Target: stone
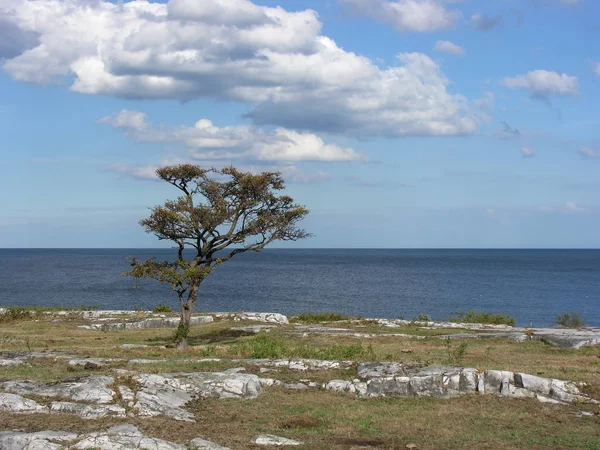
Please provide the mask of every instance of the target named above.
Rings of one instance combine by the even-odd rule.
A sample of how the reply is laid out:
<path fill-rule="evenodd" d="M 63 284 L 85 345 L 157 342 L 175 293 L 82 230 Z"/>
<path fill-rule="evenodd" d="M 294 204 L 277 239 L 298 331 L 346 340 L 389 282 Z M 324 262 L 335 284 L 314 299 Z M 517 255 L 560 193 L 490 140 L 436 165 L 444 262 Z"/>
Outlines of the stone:
<path fill-rule="evenodd" d="M 385 377 L 399 375 L 406 375 L 404 364 L 395 362 L 376 362 L 374 363 L 360 363 L 357 367 L 357 375 L 362 379 L 368 378 Z"/>
<path fill-rule="evenodd" d="M 81 401 L 104 404 L 110 403 L 114 400 L 115 392 L 107 387 L 115 381 L 112 377 L 96 375 L 96 376 L 82 377 L 58 383 L 46 383 L 35 381 L 8 381 L 0 384 L 0 388 L 6 391 L 22 395 L 37 395 L 47 397 L 55 397 L 68 398 L 77 401 Z"/>
<path fill-rule="evenodd" d="M 79 403 L 67 402 L 52 402 L 50 408 L 50 412 L 58 412 L 75 414 L 85 419 L 96 419 L 109 416 L 112 417 L 126 417 L 126 411 L 123 407 L 116 405 L 91 405 Z"/>
<path fill-rule="evenodd" d="M 372 397 L 380 397 L 391 396 L 389 397 L 407 396 L 411 395 L 410 382 L 410 377 L 382 377 L 380 378 L 376 378 L 370 379 L 367 383 L 367 396 Z"/>
<path fill-rule="evenodd" d="M 14 358 L 16 359 L 0 359 L 0 367 L 15 366 L 17 366 L 23 364 L 23 359 L 18 359 Z"/>
<path fill-rule="evenodd" d="M 260 379 L 257 375 L 238 373 L 217 373 L 188 373 L 166 374 L 143 374 L 133 377 L 140 387 L 136 395 L 136 401 L 134 408 L 140 416 L 149 416 L 166 415 L 177 420 L 193 421 L 193 415 L 181 407 L 194 398 L 201 397 L 224 398 L 255 398 L 262 390 Z"/>
<path fill-rule="evenodd" d="M 89 325 L 82 325 L 78 327 L 95 330 L 110 331 L 144 329 L 167 328 L 175 328 L 179 325 L 180 317 L 153 317 L 144 319 L 121 322 L 108 321 L 102 322 L 92 323 Z M 211 316 L 192 316 L 189 323 L 193 325 L 213 322 L 214 318 Z"/>
<path fill-rule="evenodd" d="M 61 444 L 67 444 L 74 441 L 78 436 L 77 434 L 59 431 L 42 431 L 34 433 L 29 433 L 10 431 L 0 432 L 0 449 L 13 450 L 60 450 L 66 448 Z"/>
<path fill-rule="evenodd" d="M 281 325 L 288 325 L 289 323 L 287 316 L 277 313 L 267 313 L 245 312 L 236 313 L 226 312 L 222 312 L 218 313 L 214 313 L 213 315 L 218 318 L 230 319 L 234 321 L 253 321 L 267 323 L 273 323 Z"/>
<path fill-rule="evenodd" d="M 135 398 L 135 393 L 133 390 L 128 387 L 123 385 L 119 385 L 117 388 L 121 397 L 122 400 L 128 402 L 133 401 Z"/>
<path fill-rule="evenodd" d="M 85 359 L 73 359 L 68 362 L 68 366 L 74 368 L 81 368 L 93 370 L 98 369 L 105 367 L 107 363 L 121 361 L 120 359 L 100 358 L 87 358 Z"/>
<path fill-rule="evenodd" d="M 267 324 L 262 325 L 258 324 L 260 325 L 253 325 L 237 327 L 232 327 L 231 330 L 237 331 L 241 331 L 249 333 L 253 333 L 256 334 L 262 331 L 266 332 L 270 332 L 272 328 L 276 327 L 276 325 L 265 325 Z"/>
<path fill-rule="evenodd" d="M 81 436 L 81 440 L 70 448 L 84 450 L 92 448 L 96 450 L 119 450 L 134 449 L 169 450 L 185 450 L 186 447 L 178 444 L 163 440 L 146 436 L 135 426 L 129 424 L 125 424 L 110 428 L 104 432 L 91 433 Z"/>
<path fill-rule="evenodd" d="M 256 445 L 271 446 L 296 446 L 303 445 L 303 443 L 299 441 L 283 437 L 272 435 L 260 435 L 253 439 L 252 443 Z"/>
<path fill-rule="evenodd" d="M 6 411 L 14 413 L 45 413 L 49 411 L 48 406 L 41 405 L 33 400 L 22 397 L 22 396 L 10 393 L 0 393 L 0 411 Z"/>
<path fill-rule="evenodd" d="M 199 438 L 195 438 L 189 442 L 189 447 L 193 450 L 229 450 L 228 448 L 219 445 L 213 442 L 203 439 Z"/>

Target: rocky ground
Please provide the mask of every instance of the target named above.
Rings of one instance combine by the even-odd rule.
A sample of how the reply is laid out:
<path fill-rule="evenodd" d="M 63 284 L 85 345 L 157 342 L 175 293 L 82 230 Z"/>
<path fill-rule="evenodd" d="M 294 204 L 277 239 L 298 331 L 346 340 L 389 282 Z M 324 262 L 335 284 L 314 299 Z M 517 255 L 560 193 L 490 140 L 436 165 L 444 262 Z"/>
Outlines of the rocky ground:
<path fill-rule="evenodd" d="M 0 449 L 115 449 L 136 448 L 159 449 L 223 449 L 232 440 L 201 436 L 175 442 L 146 434 L 134 424 L 149 418 L 194 424 L 205 420 L 194 407 L 198 402 L 231 401 L 261 402 L 273 392 L 312 396 L 324 393 L 344 396 L 344 403 L 353 397 L 371 402 L 386 399 L 436 398 L 440 401 L 464 397 L 523 399 L 565 408 L 571 416 L 596 419 L 597 405 L 595 379 L 560 379 L 520 370 L 465 365 L 459 347 L 453 347 L 453 342 L 462 342 L 463 351 L 471 341 L 509 342 L 513 345 L 544 345 L 558 348 L 552 352 L 575 352 L 584 347 L 592 349 L 600 343 L 600 329 L 571 330 L 554 328 L 515 328 L 507 326 L 424 322 L 378 319 L 347 320 L 342 322 L 313 324 L 299 323 L 290 324 L 288 318 L 280 314 L 258 313 L 214 313 L 194 316 L 197 328 L 218 327 L 210 336 L 214 343 L 199 345 L 188 354 L 178 353 L 150 337 L 146 343 L 122 343 L 95 351 L 75 345 L 69 348 L 19 349 L 4 348 L 0 355 L 0 389 L 0 411 L 16 423 L 23 417 L 73 416 L 82 421 L 113 424 L 92 431 L 36 429 L 39 425 L 13 429 L 0 424 Z M 142 330 L 166 329 L 176 326 L 178 318 L 146 312 L 112 311 L 56 312 L 33 319 L 49 326 L 54 323 L 94 340 L 101 339 L 108 333 L 119 341 Z M 349 359 L 327 359 L 292 357 L 268 358 L 258 353 L 310 352 L 304 347 L 282 347 L 282 342 L 322 344 L 313 338 L 377 343 L 367 351 L 358 351 L 356 345 L 341 348 L 340 354 L 348 353 Z M 423 345 L 435 345 L 435 340 L 443 342 L 448 352 L 448 361 L 407 360 L 377 360 L 378 350 L 399 347 L 402 355 L 412 356 L 417 349 L 403 349 L 412 342 L 423 341 Z M 322 448 L 294 437 L 257 433 L 247 443 L 228 448 L 251 448 L 271 445 Z M 18 377 L 40 367 L 56 371 L 56 376 Z M 392 448 L 384 441 L 373 441 L 357 448 Z M 224 357 L 218 352 L 231 352 L 232 348 L 239 353 L 250 352 L 250 357 Z M 222 336 L 235 340 L 228 347 L 223 344 Z M 5 340 L 5 347 L 18 345 L 9 340 Z M 284 341 L 264 339 L 276 335 Z"/>

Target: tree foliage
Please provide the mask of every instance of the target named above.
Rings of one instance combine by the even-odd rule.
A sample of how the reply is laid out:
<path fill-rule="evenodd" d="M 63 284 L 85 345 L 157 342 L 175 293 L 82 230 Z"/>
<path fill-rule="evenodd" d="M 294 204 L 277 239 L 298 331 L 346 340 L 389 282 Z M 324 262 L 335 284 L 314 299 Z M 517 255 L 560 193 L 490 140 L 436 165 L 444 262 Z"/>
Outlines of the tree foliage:
<path fill-rule="evenodd" d="M 124 275 L 139 278 L 150 278 L 167 283 L 178 294 L 181 308 L 181 320 L 177 335 L 181 346 L 187 345 L 187 332 L 193 307 L 196 301 L 200 284 L 217 265 L 227 261 L 237 254 L 248 251 L 259 251 L 272 242 L 277 240 L 292 241 L 308 237 L 308 233 L 296 225 L 309 213 L 306 208 L 295 203 L 291 197 L 277 194 L 285 188 L 284 181 L 279 172 L 265 172 L 258 174 L 240 171 L 233 167 L 204 169 L 195 165 L 184 164 L 161 168 L 156 171 L 158 177 L 176 187 L 182 193 L 178 198 L 152 208 L 150 216 L 139 222 L 145 231 L 156 235 L 159 240 L 168 240 L 176 243 L 177 257 L 172 261 L 163 261 L 130 259 L 131 270 Z M 192 249 L 192 257 L 185 259 L 184 249 Z"/>

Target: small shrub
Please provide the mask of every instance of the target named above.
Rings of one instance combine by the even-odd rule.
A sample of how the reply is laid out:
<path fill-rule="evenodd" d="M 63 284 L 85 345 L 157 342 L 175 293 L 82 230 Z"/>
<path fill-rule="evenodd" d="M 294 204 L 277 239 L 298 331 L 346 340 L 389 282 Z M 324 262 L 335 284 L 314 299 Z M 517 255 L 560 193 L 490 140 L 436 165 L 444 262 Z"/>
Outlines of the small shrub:
<path fill-rule="evenodd" d="M 314 313 L 310 312 L 305 312 L 292 317 L 291 320 L 293 322 L 314 323 L 335 321 L 352 320 L 353 317 L 333 312 Z"/>
<path fill-rule="evenodd" d="M 461 365 L 463 361 L 466 354 L 466 351 L 468 347 L 468 343 L 464 342 L 460 343 L 457 347 L 453 347 L 452 341 L 449 337 L 445 339 L 445 344 L 447 355 L 448 363 L 457 365 Z"/>
<path fill-rule="evenodd" d="M 248 357 L 253 359 L 272 358 L 300 358 L 334 360 L 352 360 L 358 358 L 373 360 L 376 359 L 375 352 L 371 346 L 364 347 L 359 343 L 352 345 L 336 345 L 320 347 L 310 343 L 301 343 L 297 345 L 290 345 L 286 340 L 269 336 L 267 333 L 261 332 L 255 338 L 242 341 L 232 345 L 228 349 L 229 356 Z"/>
<path fill-rule="evenodd" d="M 25 307 L 9 306 L 2 312 L 0 312 L 0 322 L 11 322 L 15 321 L 22 320 L 32 319 L 36 313 L 35 311 L 29 308 Z"/>
<path fill-rule="evenodd" d="M 153 308 L 153 313 L 168 313 L 172 312 L 172 308 L 170 306 L 163 304 L 159 304 Z"/>
<path fill-rule="evenodd" d="M 491 324 L 500 325 L 504 324 L 506 325 L 515 326 L 516 321 L 515 321 L 514 317 L 503 314 L 497 314 L 490 312 L 472 310 L 465 312 L 461 311 L 456 313 L 456 315 L 450 318 L 450 322 L 461 323 L 472 323 Z"/>
<path fill-rule="evenodd" d="M 431 320 L 430 316 L 429 316 L 426 314 L 421 313 L 412 321 L 425 322 L 430 322 Z"/>
<path fill-rule="evenodd" d="M 556 322 L 557 325 L 568 328 L 579 328 L 584 326 L 585 322 L 581 314 L 577 312 L 573 312 L 569 313 L 568 312 L 558 315 Z"/>

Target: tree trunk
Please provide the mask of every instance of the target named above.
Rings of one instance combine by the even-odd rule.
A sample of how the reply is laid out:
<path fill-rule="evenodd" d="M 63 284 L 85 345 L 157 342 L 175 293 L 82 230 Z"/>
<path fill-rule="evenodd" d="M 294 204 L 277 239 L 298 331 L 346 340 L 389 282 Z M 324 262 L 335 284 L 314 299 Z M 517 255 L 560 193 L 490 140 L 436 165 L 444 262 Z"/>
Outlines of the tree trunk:
<path fill-rule="evenodd" d="M 193 308 L 196 301 L 199 289 L 199 284 L 191 286 L 189 292 L 187 300 L 185 304 L 180 297 L 180 301 L 181 305 L 180 320 L 175 336 L 175 341 L 177 349 L 182 350 L 188 350 L 188 341 L 187 341 Z"/>

